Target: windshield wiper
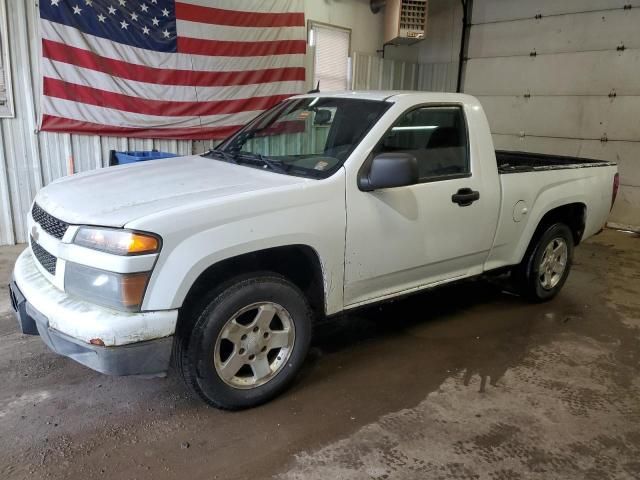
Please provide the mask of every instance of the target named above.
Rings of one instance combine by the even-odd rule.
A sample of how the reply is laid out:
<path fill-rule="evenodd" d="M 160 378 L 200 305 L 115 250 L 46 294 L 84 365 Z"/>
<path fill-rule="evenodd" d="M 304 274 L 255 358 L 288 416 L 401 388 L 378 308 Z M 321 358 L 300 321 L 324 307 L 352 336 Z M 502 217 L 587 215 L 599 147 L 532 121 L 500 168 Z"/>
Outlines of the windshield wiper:
<path fill-rule="evenodd" d="M 221 157 L 222 157 L 222 159 L 227 161 L 231 163 L 237 164 L 238 163 L 235 155 L 225 152 L 221 150 L 213 149 L 212 149 L 205 153 L 205 156 L 209 156 L 214 155 Z"/>
<path fill-rule="evenodd" d="M 283 162 L 270 159 L 266 157 L 259 153 L 244 152 L 240 153 L 240 152 L 235 154 L 234 159 L 235 157 L 236 161 L 239 159 L 244 160 L 248 160 L 253 162 L 257 161 L 261 163 L 265 166 L 276 172 L 281 173 L 287 173 L 288 169 L 288 165 L 284 164 Z"/>
<path fill-rule="evenodd" d="M 216 149 L 212 149 L 205 153 L 205 156 L 213 156 L 213 155 L 221 157 L 222 159 L 231 163 L 237 164 L 241 161 L 249 162 L 254 164 L 259 163 L 269 168 L 273 171 L 279 173 L 287 173 L 289 166 L 282 162 L 273 160 L 266 157 L 259 153 L 245 152 L 237 152 L 231 153 Z"/>

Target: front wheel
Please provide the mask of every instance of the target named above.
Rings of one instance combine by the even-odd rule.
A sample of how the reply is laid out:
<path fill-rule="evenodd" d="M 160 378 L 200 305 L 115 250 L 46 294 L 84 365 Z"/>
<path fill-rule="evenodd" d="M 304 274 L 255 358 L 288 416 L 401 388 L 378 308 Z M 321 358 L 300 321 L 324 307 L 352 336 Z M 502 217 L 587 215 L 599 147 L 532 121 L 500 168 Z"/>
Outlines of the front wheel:
<path fill-rule="evenodd" d="M 514 272 L 518 284 L 522 293 L 533 301 L 547 301 L 556 296 L 563 286 L 569 274 L 572 262 L 574 246 L 573 236 L 571 231 L 566 225 L 559 223 L 551 226 L 540 236 L 533 246 L 529 249 L 522 262 Z"/>
<path fill-rule="evenodd" d="M 206 402 L 218 408 L 231 409 L 249 408 L 265 402 L 282 392 L 293 380 L 303 364 L 311 340 L 311 310 L 302 292 L 294 285 L 279 275 L 268 273 L 247 276 L 236 279 L 218 291 L 200 313 L 191 331 L 178 339 L 176 355 L 183 378 L 190 389 Z"/>

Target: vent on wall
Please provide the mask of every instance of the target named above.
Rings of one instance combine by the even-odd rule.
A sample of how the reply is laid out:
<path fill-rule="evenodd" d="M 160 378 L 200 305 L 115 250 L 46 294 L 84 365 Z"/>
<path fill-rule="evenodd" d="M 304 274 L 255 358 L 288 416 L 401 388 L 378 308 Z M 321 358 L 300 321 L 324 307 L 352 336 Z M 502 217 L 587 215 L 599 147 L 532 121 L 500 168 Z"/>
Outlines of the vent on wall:
<path fill-rule="evenodd" d="M 390 44 L 402 45 L 411 44 L 424 39 L 426 27 L 427 17 L 428 0 L 389 0 L 386 2 L 385 19 L 385 43 Z"/>

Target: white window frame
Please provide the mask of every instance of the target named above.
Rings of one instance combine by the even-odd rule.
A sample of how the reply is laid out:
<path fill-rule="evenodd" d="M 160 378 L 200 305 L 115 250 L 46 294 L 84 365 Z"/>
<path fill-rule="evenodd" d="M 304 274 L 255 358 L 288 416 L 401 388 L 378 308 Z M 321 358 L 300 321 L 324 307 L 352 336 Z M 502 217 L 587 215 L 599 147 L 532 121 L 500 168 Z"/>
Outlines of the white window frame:
<path fill-rule="evenodd" d="M 353 78 L 352 65 L 352 35 L 353 33 L 351 28 L 344 27 L 312 20 L 307 20 L 307 39 L 309 47 L 311 47 L 311 52 L 312 56 L 311 63 L 313 67 L 311 78 L 312 83 L 311 88 L 315 89 L 316 85 L 315 81 L 316 59 L 315 48 L 316 50 L 317 35 L 315 32 L 315 27 L 337 30 L 339 31 L 348 33 L 349 37 L 349 41 L 347 63 L 346 89 L 352 89 Z M 322 92 L 322 84 L 320 84 L 320 89 Z"/>
<path fill-rule="evenodd" d="M 6 0 L 0 0 L 0 36 L 1 50 L 0 50 L 2 65 L 2 71 L 4 75 L 4 81 L 6 92 L 6 103 L 3 105 L 0 104 L 0 118 L 13 118 L 15 115 L 13 98 L 12 83 L 11 67 L 9 46 L 7 12 Z"/>

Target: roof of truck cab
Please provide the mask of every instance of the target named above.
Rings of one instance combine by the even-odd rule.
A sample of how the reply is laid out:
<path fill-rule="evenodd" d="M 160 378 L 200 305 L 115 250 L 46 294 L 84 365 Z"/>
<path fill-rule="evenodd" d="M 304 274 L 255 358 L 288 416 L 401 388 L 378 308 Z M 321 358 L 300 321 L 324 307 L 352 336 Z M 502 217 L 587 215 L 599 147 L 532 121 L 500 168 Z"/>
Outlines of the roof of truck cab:
<path fill-rule="evenodd" d="M 355 90 L 353 91 L 347 91 L 321 92 L 298 95 L 292 98 L 316 97 L 353 98 L 382 101 L 386 100 L 395 101 L 401 98 L 413 98 L 416 102 L 427 101 L 433 102 L 434 101 L 461 102 L 468 101 L 470 97 L 467 94 L 439 92 L 413 91 L 385 90 Z"/>

